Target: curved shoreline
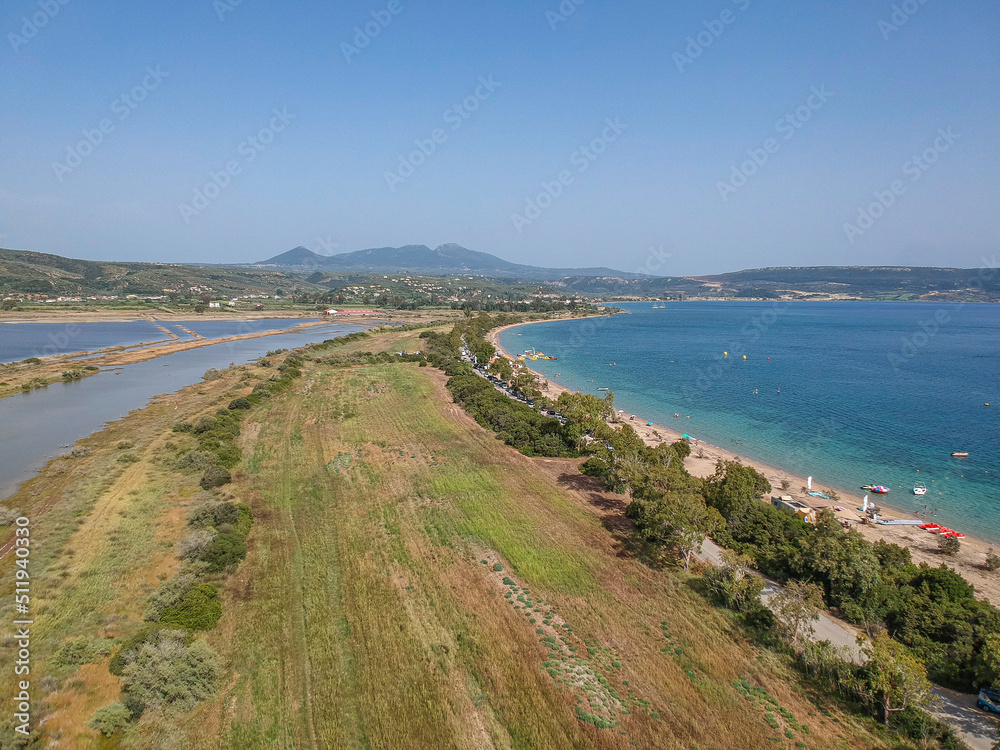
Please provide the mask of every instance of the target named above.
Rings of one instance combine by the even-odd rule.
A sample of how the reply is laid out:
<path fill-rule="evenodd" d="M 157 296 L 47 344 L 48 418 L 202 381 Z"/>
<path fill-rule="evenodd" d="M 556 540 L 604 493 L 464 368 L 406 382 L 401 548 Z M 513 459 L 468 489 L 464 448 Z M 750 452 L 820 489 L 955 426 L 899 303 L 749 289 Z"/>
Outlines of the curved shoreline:
<path fill-rule="evenodd" d="M 1000 544 L 967 533 L 959 553 L 954 557 L 945 557 L 937 551 L 937 537 L 915 526 L 883 526 L 859 523 L 860 514 L 853 509 L 861 505 L 863 498 L 854 491 L 847 492 L 833 484 L 813 481 L 813 491 L 829 493 L 832 489 L 840 495 L 839 500 L 826 500 L 810 496 L 798 489 L 806 484 L 806 478 L 759 460 L 750 458 L 700 440 L 684 463 L 692 475 L 702 478 L 713 476 L 717 460 L 730 461 L 736 459 L 760 472 L 772 483 L 774 494 L 789 495 L 815 509 L 843 507 L 843 511 L 834 511 L 838 518 L 847 522 L 870 541 L 882 540 L 910 549 L 914 564 L 925 563 L 935 567 L 943 563 L 953 567 L 975 587 L 978 594 L 1000 608 L 1000 580 L 983 569 L 982 563 L 988 549 L 1000 546 Z M 637 417 L 637 421 L 626 421 L 648 445 L 681 440 L 681 432 L 656 423 L 649 426 Z M 532 321 L 527 323 L 506 326 L 489 331 L 488 339 L 503 356 L 516 360 L 500 343 L 500 334 L 507 330 L 537 323 L 558 321 Z M 915 516 L 883 502 L 884 496 L 876 496 L 881 515 L 887 520 L 912 520 Z M 541 389 L 544 395 L 554 400 L 562 392 L 575 392 L 550 380 L 540 373 L 528 368 L 545 385 Z M 789 491 L 780 489 L 782 479 L 790 483 Z M 623 404 L 616 399 L 616 409 L 621 415 Z"/>

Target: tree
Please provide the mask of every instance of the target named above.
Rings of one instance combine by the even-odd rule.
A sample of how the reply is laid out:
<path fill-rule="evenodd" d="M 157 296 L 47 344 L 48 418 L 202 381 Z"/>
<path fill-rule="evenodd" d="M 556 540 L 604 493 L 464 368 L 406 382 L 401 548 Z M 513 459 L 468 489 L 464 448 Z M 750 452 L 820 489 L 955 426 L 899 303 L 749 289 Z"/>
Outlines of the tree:
<path fill-rule="evenodd" d="M 817 584 L 789 581 L 780 592 L 773 596 L 769 605 L 791 645 L 795 645 L 800 635 L 811 636 L 813 632 L 812 622 L 819 618 L 819 610 L 824 606 L 822 591 Z"/>
<path fill-rule="evenodd" d="M 993 548 L 989 548 L 986 554 L 985 563 L 985 567 L 987 571 L 993 572 L 1000 569 L 1000 555 L 997 555 Z"/>
<path fill-rule="evenodd" d="M 879 700 L 885 726 L 889 727 L 891 713 L 904 711 L 910 707 L 924 707 L 931 702 L 931 685 L 927 678 L 927 669 L 923 662 L 912 654 L 906 647 L 883 632 L 864 646 L 863 651 L 868 658 L 866 684 Z"/>
<path fill-rule="evenodd" d="M 509 360 L 504 357 L 498 357 L 490 366 L 489 371 L 504 381 L 509 381 L 513 376 L 512 366 Z"/>
<path fill-rule="evenodd" d="M 689 570 L 692 555 L 701 551 L 704 538 L 722 523 L 717 511 L 707 507 L 701 497 L 687 493 L 666 493 L 658 498 L 650 500 L 634 500 L 625 513 L 635 520 L 641 537 L 648 541 L 676 547 L 684 562 L 684 569 Z"/>
<path fill-rule="evenodd" d="M 716 598 L 725 606 L 739 612 L 748 612 L 760 605 L 760 595 L 764 587 L 764 579 L 753 573 L 754 559 L 748 555 L 736 553 L 730 550 L 722 550 L 723 566 L 709 571 L 706 576 L 709 587 Z"/>
<path fill-rule="evenodd" d="M 961 542 L 957 538 L 950 536 L 940 536 L 938 542 L 939 551 L 943 554 L 949 556 L 953 556 L 957 555 L 961 548 Z"/>
<path fill-rule="evenodd" d="M 984 645 L 981 650 L 981 654 L 983 663 L 982 670 L 980 677 L 982 683 L 987 683 L 995 687 L 1000 686 L 1000 633 L 993 633 L 986 636 Z"/>

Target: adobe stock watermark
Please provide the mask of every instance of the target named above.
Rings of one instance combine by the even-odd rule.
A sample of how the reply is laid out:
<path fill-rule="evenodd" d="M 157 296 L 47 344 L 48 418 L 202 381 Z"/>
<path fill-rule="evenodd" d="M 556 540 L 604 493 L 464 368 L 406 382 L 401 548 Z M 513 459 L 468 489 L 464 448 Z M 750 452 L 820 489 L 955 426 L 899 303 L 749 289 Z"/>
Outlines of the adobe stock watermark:
<path fill-rule="evenodd" d="M 511 213 L 511 221 L 519 234 L 523 232 L 524 228 L 534 223 L 575 181 L 578 175 L 586 172 L 629 127 L 616 117 L 605 119 L 605 127 L 600 134 L 587 144 L 580 147 L 571 154 L 569 160 L 571 165 L 576 168 L 575 172 L 569 169 L 560 171 L 552 181 L 542 181 L 542 191 L 535 196 L 525 199 L 525 207 L 522 213 Z"/>
<path fill-rule="evenodd" d="M 241 5 L 244 0 L 214 0 L 212 6 L 220 22 L 224 21 L 228 15 L 234 12 Z"/>
<path fill-rule="evenodd" d="M 944 327 L 953 321 L 953 315 L 964 308 L 969 302 L 957 302 L 950 310 L 947 306 L 939 308 L 918 323 L 917 330 L 901 339 L 898 351 L 887 353 L 887 358 L 895 374 L 899 374 L 905 364 L 912 360 L 925 350 Z M 995 278 L 1000 267 L 996 256 L 990 259 L 982 258 L 983 267 L 977 270 L 976 275 L 968 280 L 967 289 L 984 290 L 987 283 Z"/>
<path fill-rule="evenodd" d="M 479 78 L 477 86 L 471 94 L 448 108 L 441 116 L 447 128 L 435 127 L 426 138 L 419 138 L 414 141 L 415 149 L 407 154 L 400 154 L 397 169 L 383 173 L 389 190 L 393 192 L 416 172 L 448 139 L 450 134 L 459 130 L 486 101 L 490 99 L 501 85 L 491 75 Z"/>
<path fill-rule="evenodd" d="M 829 91 L 825 85 L 813 86 L 809 95 L 803 104 L 777 121 L 774 128 L 776 135 L 782 138 L 768 137 L 759 147 L 746 150 L 750 158 L 740 163 L 731 165 L 732 169 L 730 179 L 718 181 L 716 186 L 721 198 L 725 202 L 747 184 L 750 178 L 757 174 L 781 148 L 781 141 L 791 140 L 798 132 L 833 96 L 833 92 Z"/>
<path fill-rule="evenodd" d="M 340 48 L 345 60 L 349 63 L 364 50 L 370 46 L 373 40 L 381 34 L 404 9 L 401 0 L 391 0 L 384 9 L 371 11 L 372 20 L 367 22 L 362 26 L 355 26 L 352 43 L 342 42 Z"/>
<path fill-rule="evenodd" d="M 232 182 L 235 177 L 241 174 L 246 166 L 254 162 L 260 154 L 265 151 L 279 133 L 283 132 L 296 117 L 289 113 L 287 107 L 272 109 L 272 116 L 267 125 L 241 142 L 236 151 L 241 158 L 228 161 L 223 170 L 208 173 L 208 182 L 194 190 L 190 203 L 180 203 L 177 208 L 186 225 L 190 224 L 192 219 L 200 215 Z"/>
<path fill-rule="evenodd" d="M 906 25 L 913 16 L 917 14 L 922 7 L 927 4 L 928 0 L 904 0 L 904 2 L 897 4 L 893 4 L 891 8 L 891 13 L 888 19 L 880 19 L 877 24 L 878 29 L 884 40 L 888 40 L 892 34 L 898 32 L 902 27 Z"/>
<path fill-rule="evenodd" d="M 645 261 L 633 271 L 638 274 L 656 275 L 660 272 L 667 261 L 673 258 L 673 253 L 666 251 L 663 245 L 658 246 L 651 246 L 648 251 Z"/>
<path fill-rule="evenodd" d="M 37 4 L 38 10 L 33 12 L 29 15 L 22 16 L 22 23 L 19 34 L 12 32 L 8 33 L 8 40 L 11 44 L 14 52 L 18 52 L 41 32 L 60 12 L 63 6 L 67 5 L 71 0 L 38 0 Z"/>
<path fill-rule="evenodd" d="M 115 132 L 117 126 L 114 120 L 109 117 L 100 119 L 95 128 L 86 128 L 81 132 L 82 140 L 73 145 L 67 145 L 65 157 L 52 163 L 52 169 L 57 180 L 61 183 L 90 157 L 105 140 L 107 136 Z M 159 67 L 148 66 L 141 81 L 128 91 L 121 94 L 110 103 L 109 108 L 119 123 L 124 121 L 170 76 Z"/>
<path fill-rule="evenodd" d="M 546 10 L 545 16 L 552 30 L 556 30 L 560 24 L 568 21 L 570 17 L 576 13 L 579 7 L 584 4 L 587 0 L 563 0 L 553 9 Z"/>
<path fill-rule="evenodd" d="M 909 177 L 909 182 L 899 179 L 893 181 L 886 190 L 875 191 L 874 196 L 875 200 L 867 206 L 859 206 L 857 219 L 854 223 L 845 222 L 843 226 L 847 239 L 852 245 L 875 225 L 897 201 L 897 199 L 905 195 L 910 186 L 920 181 L 933 165 L 961 139 L 961 135 L 953 132 L 952 127 L 938 129 L 937 136 L 932 143 L 919 154 L 915 155 L 902 166 L 903 176 Z"/>
<path fill-rule="evenodd" d="M 727 7 L 722 10 L 717 17 L 703 21 L 704 29 L 693 35 L 686 38 L 687 44 L 683 53 L 677 51 L 673 54 L 672 59 L 681 74 L 724 34 L 727 29 L 735 23 L 738 17 L 738 13 Z M 731 0 L 738 12 L 743 12 L 750 7 L 752 0 Z"/>

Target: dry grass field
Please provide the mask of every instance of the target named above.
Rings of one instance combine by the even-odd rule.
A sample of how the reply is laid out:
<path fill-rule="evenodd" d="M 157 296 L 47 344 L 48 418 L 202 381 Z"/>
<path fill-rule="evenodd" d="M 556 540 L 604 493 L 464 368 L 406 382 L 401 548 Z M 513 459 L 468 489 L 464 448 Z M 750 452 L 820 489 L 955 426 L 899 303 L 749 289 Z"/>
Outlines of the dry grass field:
<path fill-rule="evenodd" d="M 170 468 L 174 421 L 210 413 L 271 373 L 250 365 L 159 400 L 83 442 L 90 455 L 59 459 L 9 503 L 30 513 L 38 540 L 38 675 L 53 675 L 52 691 L 35 691 L 55 747 L 244 749 L 425 748 L 895 748 L 872 723 L 843 713 L 830 698 L 804 685 L 781 658 L 755 648 L 730 618 L 696 594 L 685 574 L 650 569 L 631 554 L 621 497 L 607 496 L 576 472 L 573 460 L 529 459 L 504 446 L 452 404 L 439 371 L 405 364 L 336 369 L 309 362 L 292 389 L 250 410 L 239 441 L 244 459 L 226 490 L 253 508 L 255 520 L 245 561 L 221 583 L 222 619 L 204 638 L 220 654 L 227 676 L 218 695 L 187 714 L 148 717 L 110 740 L 83 726 L 93 710 L 117 699 L 117 680 L 106 672 L 107 656 L 116 640 L 138 630 L 149 592 L 176 569 L 175 551 L 198 480 Z M 108 651 L 83 666 L 56 665 L 58 649 L 70 638 L 104 639 Z M 353 342 L 337 352 L 418 349 L 420 340 L 411 332 Z M 11 570 L 0 562 L 6 594 Z M 120 463 L 123 449 L 139 460 Z"/>

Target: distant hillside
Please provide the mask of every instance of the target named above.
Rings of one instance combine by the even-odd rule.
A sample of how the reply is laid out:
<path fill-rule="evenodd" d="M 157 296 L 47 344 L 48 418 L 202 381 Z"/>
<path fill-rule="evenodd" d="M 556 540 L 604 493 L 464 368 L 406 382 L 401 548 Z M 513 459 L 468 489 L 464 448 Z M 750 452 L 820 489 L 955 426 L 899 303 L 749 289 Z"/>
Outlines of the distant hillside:
<path fill-rule="evenodd" d="M 716 275 L 665 278 L 625 279 L 612 276 L 598 278 L 579 276 L 567 277 L 554 284 L 556 288 L 593 295 L 654 297 L 683 294 L 692 297 L 736 298 L 772 298 L 795 299 L 826 298 L 911 300 L 937 300 L 944 299 L 986 301 L 997 301 L 1000 296 L 1000 271 L 992 269 L 969 269 L 918 267 L 847 267 L 829 266 L 825 267 L 792 267 L 755 269 Z"/>
<path fill-rule="evenodd" d="M 364 273 L 409 273 L 425 275 L 441 275 L 468 274 L 498 278 L 538 281 L 552 281 L 569 276 L 612 276 L 623 279 L 646 278 L 639 274 L 627 273 L 606 268 L 564 269 L 539 267 L 512 263 L 487 253 L 470 250 L 450 242 L 433 250 L 424 245 L 409 245 L 397 248 L 375 248 L 329 256 L 319 255 L 302 246 L 260 262 L 254 266 Z"/>
<path fill-rule="evenodd" d="M 91 261 L 72 259 L 55 255 L 25 251 L 0 249 L 0 294 L 41 294 L 57 296 L 122 295 L 164 295 L 170 290 L 187 293 L 194 287 L 218 297 L 227 297 L 248 294 L 273 294 L 278 288 L 288 292 L 296 288 L 310 291 L 320 289 L 298 275 L 276 270 L 238 267 Z"/>

